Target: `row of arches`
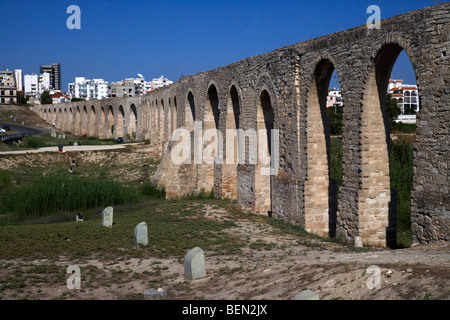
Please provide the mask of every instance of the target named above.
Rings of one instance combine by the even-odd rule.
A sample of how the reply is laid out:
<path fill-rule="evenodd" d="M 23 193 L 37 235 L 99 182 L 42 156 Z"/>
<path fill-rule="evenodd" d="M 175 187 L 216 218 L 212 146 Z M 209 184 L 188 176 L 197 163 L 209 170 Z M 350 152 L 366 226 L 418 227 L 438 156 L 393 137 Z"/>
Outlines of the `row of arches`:
<path fill-rule="evenodd" d="M 138 109 L 134 103 L 125 107 L 121 104 L 117 105 L 109 105 L 105 106 L 101 105 L 62 105 L 46 107 L 41 108 L 41 117 L 51 123 L 64 132 L 70 132 L 76 135 L 84 135 L 106 139 L 122 137 L 126 140 L 135 140 L 138 128 Z"/>
<path fill-rule="evenodd" d="M 173 97 L 156 99 L 142 99 L 141 106 L 143 114 L 143 123 L 144 139 L 149 140 L 152 145 L 159 151 L 163 152 L 167 147 L 172 133 L 177 127 L 177 118 L 178 109 L 176 96 Z"/>
<path fill-rule="evenodd" d="M 356 179 L 360 187 L 350 209 L 338 202 L 339 190 L 331 176 L 330 167 L 331 139 L 329 118 L 326 113 L 327 94 L 333 72 L 341 73 L 329 56 L 317 59 L 310 77 L 304 105 L 298 111 L 298 138 L 300 149 L 304 148 L 306 157 L 297 157 L 307 162 L 297 164 L 307 168 L 300 183 L 303 194 L 298 214 L 302 215 L 304 227 L 308 231 L 324 236 L 339 233 L 346 238 L 361 237 L 363 242 L 382 246 L 386 245 L 386 235 L 389 228 L 395 228 L 395 218 L 392 209 L 389 170 L 389 117 L 385 109 L 388 82 L 393 65 L 403 48 L 398 44 L 388 44 L 381 48 L 367 71 L 360 108 L 344 110 L 344 132 L 342 138 L 345 151 L 355 147 L 349 139 L 355 135 L 354 128 L 345 124 L 346 119 L 358 116 L 361 124 L 357 127 L 360 145 L 358 171 L 349 171 L 350 166 L 343 166 L 343 189 Z M 269 76 L 261 75 L 252 97 L 243 99 L 241 90 L 237 84 L 231 85 L 225 95 L 213 80 L 205 89 L 205 95 L 188 88 L 184 94 L 184 110 L 162 115 L 163 99 L 149 102 L 154 114 L 149 115 L 154 122 L 149 126 L 159 130 L 153 130 L 154 139 L 164 151 L 164 141 L 169 141 L 174 128 L 182 127 L 191 132 L 195 132 L 196 122 L 200 122 L 203 130 L 213 129 L 222 132 L 223 148 L 217 147 L 221 140 L 216 138 L 203 142 L 202 150 L 214 150 L 210 156 L 222 159 L 221 163 L 206 163 L 196 164 L 198 185 L 196 189 L 214 190 L 217 196 L 240 200 L 244 182 L 241 178 L 243 166 L 252 167 L 252 207 L 256 212 L 266 215 L 278 214 L 273 205 L 277 192 L 274 188 L 277 176 L 270 171 L 274 160 L 279 160 L 275 154 L 273 136 L 277 131 L 276 140 L 281 138 L 278 99 Z M 243 100 L 253 101 L 255 116 L 253 121 L 243 118 L 243 110 L 250 106 L 241 104 Z M 248 129 L 256 130 L 257 154 L 252 153 L 251 138 Z M 173 115 L 184 113 L 184 119 L 169 127 Z M 353 235 L 346 224 L 356 224 L 356 231 Z M 346 101 L 345 85 L 343 91 L 344 106 Z"/>

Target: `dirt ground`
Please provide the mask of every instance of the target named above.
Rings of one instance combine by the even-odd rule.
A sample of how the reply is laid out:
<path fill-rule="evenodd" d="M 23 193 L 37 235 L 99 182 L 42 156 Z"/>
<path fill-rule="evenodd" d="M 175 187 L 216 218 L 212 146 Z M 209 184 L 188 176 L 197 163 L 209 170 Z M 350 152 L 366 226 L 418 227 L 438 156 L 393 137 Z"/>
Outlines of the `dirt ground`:
<path fill-rule="evenodd" d="M 87 257 L 79 261 L 68 260 L 63 256 L 57 261 L 38 260 L 30 261 L 19 260 L 9 261 L 0 260 L 0 266 L 8 265 L 8 271 L 4 268 L 0 268 L 0 274 L 5 274 L 15 268 L 25 270 L 31 266 L 56 265 L 60 267 L 60 271 L 75 263 L 83 270 L 96 267 L 97 278 L 110 279 L 119 272 L 136 275 L 125 281 L 117 280 L 95 282 L 97 285 L 85 284 L 92 275 L 81 274 L 81 290 L 68 290 L 65 282 L 69 275 L 63 277 L 56 283 L 40 284 L 38 289 L 28 286 L 22 294 L 9 296 L 13 290 L 3 292 L 4 298 L 9 299 L 21 298 L 26 294 L 25 298 L 54 299 L 94 299 L 98 300 L 121 299 L 143 299 L 143 292 L 147 289 L 160 287 L 167 290 L 167 299 L 244 300 L 291 300 L 302 290 L 309 289 L 318 293 L 321 300 L 337 299 L 354 300 L 426 300 L 431 299 L 448 300 L 450 296 L 450 246 L 449 242 L 414 246 L 408 249 L 394 250 L 379 250 L 375 249 L 362 252 L 341 251 L 343 245 L 330 242 L 325 243 L 314 240 L 304 245 L 300 244 L 294 236 L 274 236 L 270 226 L 261 226 L 249 221 L 239 221 L 235 227 L 227 231 L 238 237 L 254 242 L 258 240 L 266 244 L 276 244 L 276 246 L 256 250 L 245 248 L 243 254 L 230 256 L 212 256 L 205 252 L 206 278 L 192 280 L 185 279 L 183 261 L 175 259 L 131 259 L 119 261 L 101 261 Z M 370 272 L 369 266 L 379 266 L 379 288 L 373 288 L 375 273 Z M 220 209 L 210 209 L 209 219 L 218 219 L 227 214 Z"/>
<path fill-rule="evenodd" d="M 339 299 L 358 300 L 424 300 L 433 299 L 450 300 L 450 242 L 444 242 L 422 245 L 416 245 L 406 249 L 374 249 L 354 250 L 335 242 L 325 242 L 312 238 L 306 240 L 293 235 L 278 235 L 271 225 L 259 223 L 253 220 L 239 219 L 235 226 L 224 231 L 247 243 L 261 243 L 259 247 L 244 246 L 242 254 L 226 256 L 205 251 L 206 277 L 192 281 L 185 278 L 183 261 L 174 258 L 120 259 L 116 261 L 100 261 L 89 256 L 74 261 L 62 256 L 55 260 L 0 260 L 0 279 L 5 283 L 6 278 L 10 279 L 9 285 L 0 290 L 0 297 L 4 299 L 144 299 L 143 290 L 163 288 L 167 291 L 167 299 L 260 300 L 291 300 L 302 290 L 309 289 L 318 293 L 321 300 Z M 15 160 L 2 161 L 2 169 L 41 164 L 53 165 L 59 161 L 66 163 L 73 157 L 80 163 L 108 163 L 108 155 L 97 152 L 80 154 L 68 154 L 57 158 L 48 153 L 39 155 L 19 155 Z M 146 159 L 152 151 L 150 146 L 135 147 L 134 152 L 117 154 L 114 163 L 133 163 Z M 68 266 L 75 264 L 81 268 L 81 289 L 68 290 L 66 281 L 69 276 L 65 271 Z M 208 219 L 233 219 L 225 209 L 215 206 L 206 206 Z M 28 275 L 24 284 L 14 287 L 11 277 Z M 373 288 L 376 272 L 372 274 L 370 266 L 379 267 L 379 286 Z M 45 267 L 46 271 L 36 272 L 37 268 Z M 130 173 L 130 180 L 139 175 Z"/>

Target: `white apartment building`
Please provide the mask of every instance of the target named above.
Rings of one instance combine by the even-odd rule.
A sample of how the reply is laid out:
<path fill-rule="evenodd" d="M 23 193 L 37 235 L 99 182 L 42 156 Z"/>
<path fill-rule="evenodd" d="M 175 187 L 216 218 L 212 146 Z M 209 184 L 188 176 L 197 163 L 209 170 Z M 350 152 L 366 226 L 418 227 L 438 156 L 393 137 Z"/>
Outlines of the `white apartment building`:
<path fill-rule="evenodd" d="M 331 89 L 328 90 L 327 102 L 326 107 L 340 106 L 344 106 L 343 105 L 342 93 L 341 90 Z"/>
<path fill-rule="evenodd" d="M 15 69 L 14 73 L 16 85 L 17 91 L 23 91 L 23 73 L 22 69 Z"/>
<path fill-rule="evenodd" d="M 24 86 L 25 94 L 37 95 L 39 92 L 39 76 L 33 73 L 34 74 L 28 75 L 28 74 L 24 76 Z"/>
<path fill-rule="evenodd" d="M 420 107 L 419 103 L 418 90 L 417 85 L 403 84 L 403 80 L 394 80 L 392 79 L 389 81 L 388 94 L 391 94 L 392 98 L 397 100 L 397 105 L 401 110 L 403 114 L 409 114 L 414 111 L 415 113 L 419 112 Z"/>
<path fill-rule="evenodd" d="M 397 106 L 401 109 L 401 114 L 395 122 L 412 123 L 416 123 L 416 115 L 420 109 L 418 90 L 417 85 L 404 84 L 403 80 L 399 80 L 389 79 L 388 94 L 391 94 L 392 99 L 397 100 Z"/>
<path fill-rule="evenodd" d="M 100 100 L 108 97 L 108 82 L 102 79 L 87 79 L 84 77 L 76 77 L 74 82 L 68 84 L 68 90 L 71 98 L 82 98 L 88 100 Z"/>
<path fill-rule="evenodd" d="M 45 91 L 49 91 L 53 88 L 51 88 L 50 79 L 50 74 L 48 73 L 42 73 L 39 75 L 38 84 L 38 93 L 41 94 Z"/>
<path fill-rule="evenodd" d="M 161 87 L 172 84 L 174 82 L 172 81 L 162 75 L 160 78 L 154 78 L 146 87 L 146 92 L 149 92 Z"/>

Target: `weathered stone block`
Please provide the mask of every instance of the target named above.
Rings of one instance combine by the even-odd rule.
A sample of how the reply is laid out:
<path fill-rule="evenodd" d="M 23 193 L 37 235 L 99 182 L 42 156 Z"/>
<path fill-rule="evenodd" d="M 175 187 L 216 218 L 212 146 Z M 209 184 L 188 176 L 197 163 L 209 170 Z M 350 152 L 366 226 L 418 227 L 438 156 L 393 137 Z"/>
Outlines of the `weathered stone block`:
<path fill-rule="evenodd" d="M 204 252 L 200 247 L 195 247 L 186 254 L 184 262 L 184 269 L 185 277 L 192 280 L 205 277 L 206 276 L 206 272 L 204 256 Z"/>

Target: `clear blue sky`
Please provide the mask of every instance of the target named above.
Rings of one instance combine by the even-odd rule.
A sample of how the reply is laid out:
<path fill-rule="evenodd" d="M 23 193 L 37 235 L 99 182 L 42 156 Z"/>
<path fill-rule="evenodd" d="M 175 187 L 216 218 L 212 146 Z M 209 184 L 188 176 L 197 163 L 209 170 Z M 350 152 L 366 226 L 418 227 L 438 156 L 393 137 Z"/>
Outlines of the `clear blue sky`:
<path fill-rule="evenodd" d="M 72 82 L 77 75 L 89 78 L 102 78 L 108 81 L 117 81 L 129 77 L 136 77 L 139 72 L 148 80 L 163 75 L 174 81 L 181 76 L 209 70 L 249 57 L 267 52 L 282 47 L 365 24 L 369 16 L 366 12 L 368 5 L 375 4 L 381 7 L 381 19 L 444 2 L 435 0 L 359 1 L 332 1 L 244 0 L 174 1 L 162 0 L 140 1 L 97 1 L 93 0 L 21 1 L 0 0 L 0 10 L 2 34 L 5 38 L 0 49 L 0 70 L 4 66 L 9 69 L 22 68 L 25 74 L 39 73 L 39 65 L 60 62 L 62 71 L 62 90 L 67 91 L 67 82 Z M 393 71 L 393 76 L 404 80 L 408 83 L 415 83 L 414 73 L 406 54 L 401 54 Z M 65 25 L 70 15 L 65 12 L 70 4 L 78 5 L 81 10 L 81 30 L 69 30 Z"/>

